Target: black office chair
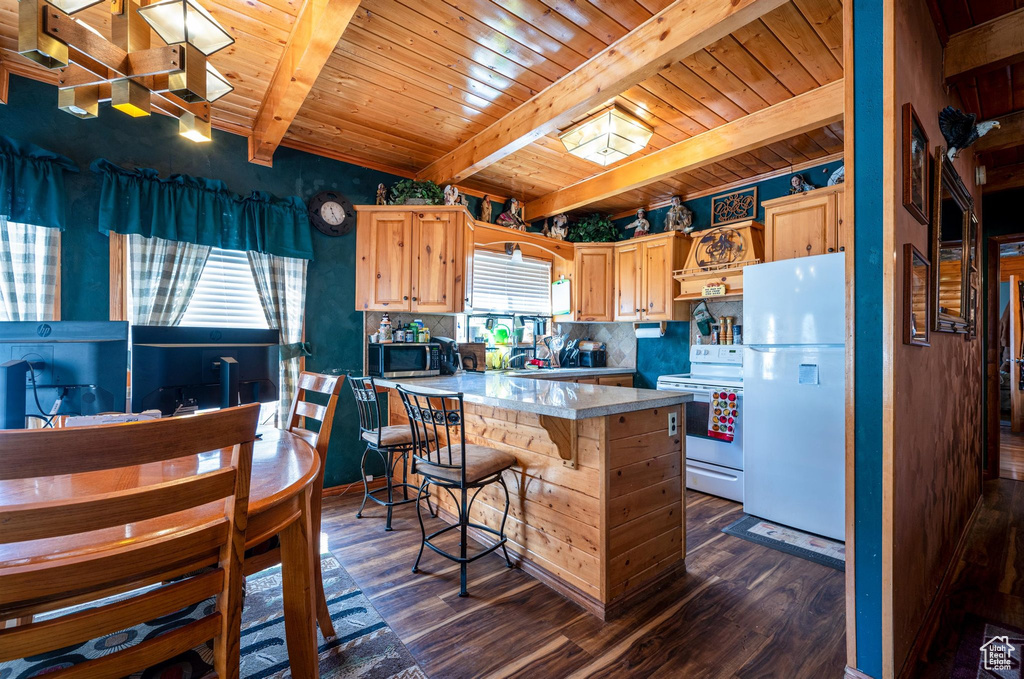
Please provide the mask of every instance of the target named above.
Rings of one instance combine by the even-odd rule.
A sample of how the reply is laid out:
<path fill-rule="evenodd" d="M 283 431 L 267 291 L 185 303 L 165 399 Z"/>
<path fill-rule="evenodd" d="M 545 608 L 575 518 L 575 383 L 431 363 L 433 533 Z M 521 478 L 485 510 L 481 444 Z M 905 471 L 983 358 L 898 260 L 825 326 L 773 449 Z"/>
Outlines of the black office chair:
<path fill-rule="evenodd" d="M 387 508 L 385 532 L 393 530 L 392 524 L 393 507 L 417 501 L 409 496 L 409 489 L 419 492 L 420 487 L 404 482 L 408 471 L 408 456 L 414 445 L 412 434 L 409 427 L 404 425 L 381 426 L 380 404 L 378 398 L 378 391 L 372 377 L 350 377 L 350 382 L 357 407 L 361 439 L 367 446 L 361 460 L 361 470 L 364 487 L 364 497 L 356 516 L 360 519 L 367 500 L 372 500 Z M 386 486 L 371 491 L 367 485 L 366 462 L 371 453 L 379 455 L 385 466 Z M 394 484 L 394 472 L 400 462 L 403 468 L 402 483 Z M 396 489 L 401 489 L 403 499 L 395 500 Z M 375 495 L 386 491 L 386 501 Z M 427 432 L 423 432 L 425 441 L 428 437 Z M 431 508 L 431 515 L 436 513 Z"/>
<path fill-rule="evenodd" d="M 490 447 L 466 444 L 463 393 L 423 393 L 398 386 L 410 422 L 410 433 L 414 441 L 412 471 L 423 478 L 417 494 L 417 512 L 422 534 L 421 546 L 412 571 L 417 573 L 424 545 L 443 556 L 460 564 L 460 597 L 467 596 L 467 565 L 501 547 L 507 566 L 513 568 L 506 547 L 507 539 L 504 532 L 510 505 L 508 489 L 501 474 L 518 462 L 511 454 Z M 429 489 L 431 485 L 445 489 L 458 505 L 458 522 L 427 535 L 418 499 L 425 497 L 429 499 Z M 505 492 L 505 506 L 499 530 L 472 521 L 469 516 L 472 504 L 482 488 L 493 483 L 499 483 Z M 497 542 L 471 556 L 467 555 L 467 534 L 469 526 L 494 536 Z M 439 536 L 454 529 L 460 530 L 460 547 L 458 555 L 451 554 L 431 542 Z"/>

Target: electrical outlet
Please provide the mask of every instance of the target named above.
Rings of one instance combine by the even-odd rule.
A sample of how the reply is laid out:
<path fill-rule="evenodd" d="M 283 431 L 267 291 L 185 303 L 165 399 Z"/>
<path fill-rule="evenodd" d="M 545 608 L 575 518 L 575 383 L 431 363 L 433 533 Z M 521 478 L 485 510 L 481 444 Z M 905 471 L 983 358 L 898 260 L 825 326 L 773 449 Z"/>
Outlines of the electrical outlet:
<path fill-rule="evenodd" d="M 374 478 L 373 475 L 366 475 L 366 482 L 372 482 Z"/>
<path fill-rule="evenodd" d="M 668 415 L 668 432 L 670 436 L 675 436 L 678 431 L 678 413 L 674 412 L 670 412 Z"/>

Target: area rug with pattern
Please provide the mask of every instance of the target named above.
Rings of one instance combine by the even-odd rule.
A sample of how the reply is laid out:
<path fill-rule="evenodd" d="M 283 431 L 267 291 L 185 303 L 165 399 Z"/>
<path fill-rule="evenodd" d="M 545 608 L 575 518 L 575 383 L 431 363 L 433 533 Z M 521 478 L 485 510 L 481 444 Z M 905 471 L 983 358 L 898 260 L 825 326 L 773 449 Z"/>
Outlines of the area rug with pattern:
<path fill-rule="evenodd" d="M 841 571 L 845 570 L 845 547 L 844 543 L 757 518 L 746 514 L 744 517 L 724 528 L 723 532 L 779 551 L 806 559 Z"/>
<path fill-rule="evenodd" d="M 399 638 L 391 630 L 333 555 L 323 554 L 322 560 L 325 594 L 337 636 L 327 640 L 318 632 L 320 671 L 322 679 L 427 679 Z M 241 677 L 248 679 L 277 679 L 291 676 L 285 640 L 280 566 L 256 574 L 247 578 L 241 637 Z M 39 676 L 129 647 L 202 617 L 213 609 L 213 599 L 166 617 L 81 644 L 17 661 L 0 664 L 0 679 L 26 679 Z M 200 679 L 212 675 L 212 648 L 205 645 L 135 675 L 132 679 Z"/>

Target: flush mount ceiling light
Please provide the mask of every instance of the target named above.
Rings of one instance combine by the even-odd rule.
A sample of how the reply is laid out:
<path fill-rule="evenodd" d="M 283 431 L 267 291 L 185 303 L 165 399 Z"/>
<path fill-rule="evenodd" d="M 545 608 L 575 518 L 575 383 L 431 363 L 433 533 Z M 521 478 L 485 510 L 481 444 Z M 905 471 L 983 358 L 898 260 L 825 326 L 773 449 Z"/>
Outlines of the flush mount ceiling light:
<path fill-rule="evenodd" d="M 139 13 L 167 44 L 187 43 L 195 47 L 205 55 L 208 56 L 233 43 L 234 39 L 213 17 L 208 11 L 192 0 L 166 0 L 139 9 Z"/>
<path fill-rule="evenodd" d="M 652 128 L 616 105 L 611 105 L 561 133 L 559 137 L 569 153 L 602 166 L 606 166 L 640 151 L 646 146 L 653 134 Z"/>
<path fill-rule="evenodd" d="M 179 119 L 181 135 L 198 142 L 210 141 L 210 104 L 231 92 L 234 86 L 206 60 L 209 55 L 233 43 L 235 39 L 195 0 L 165 0 L 141 7 L 142 0 L 110 0 L 110 40 L 84 22 L 68 15 L 97 4 L 101 0 L 19 0 L 18 49 L 22 55 L 50 69 L 67 69 L 60 74 L 59 108 L 79 118 L 92 118 L 98 116 L 98 104 L 109 100 L 114 108 L 134 117 L 149 115 L 152 108 Z M 150 47 L 152 29 L 170 46 Z"/>

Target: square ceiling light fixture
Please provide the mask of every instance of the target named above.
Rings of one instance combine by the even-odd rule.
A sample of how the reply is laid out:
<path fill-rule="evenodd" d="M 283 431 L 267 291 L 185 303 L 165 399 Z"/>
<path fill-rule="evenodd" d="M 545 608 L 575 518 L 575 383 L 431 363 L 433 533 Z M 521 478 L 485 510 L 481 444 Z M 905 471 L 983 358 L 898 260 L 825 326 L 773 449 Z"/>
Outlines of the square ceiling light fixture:
<path fill-rule="evenodd" d="M 230 35 L 213 17 L 207 10 L 192 0 L 166 0 L 139 8 L 138 12 L 166 43 L 170 45 L 184 43 L 194 46 L 206 56 L 210 55 L 232 44 L 234 40 Z"/>
<path fill-rule="evenodd" d="M 602 166 L 607 166 L 642 150 L 648 143 L 653 134 L 652 128 L 616 105 L 611 105 L 561 133 L 559 137 L 569 153 Z"/>

